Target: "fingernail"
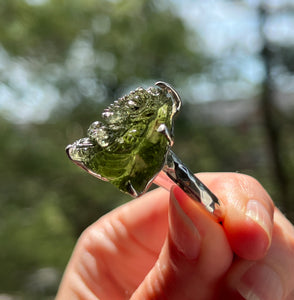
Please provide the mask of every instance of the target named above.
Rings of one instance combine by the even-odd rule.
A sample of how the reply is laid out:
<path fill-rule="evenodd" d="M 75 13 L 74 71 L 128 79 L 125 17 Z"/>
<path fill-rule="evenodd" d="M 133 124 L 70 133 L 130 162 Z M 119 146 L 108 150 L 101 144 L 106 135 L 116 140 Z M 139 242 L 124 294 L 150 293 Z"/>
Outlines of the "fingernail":
<path fill-rule="evenodd" d="M 176 199 L 182 197 L 187 198 L 181 190 L 177 187 L 172 187 L 170 195 L 170 208 L 169 219 L 170 237 L 177 250 L 188 259 L 193 260 L 197 258 L 199 254 L 200 248 L 201 237 L 198 231 L 193 222 L 184 211 L 178 201 L 186 200 L 190 199 Z M 177 191 L 174 190 L 177 189 Z"/>
<path fill-rule="evenodd" d="M 276 300 L 283 299 L 283 290 L 280 277 L 278 275 L 273 269 L 268 266 L 259 264 L 254 264 L 242 277 L 237 287 L 238 292 L 247 300 Z"/>
<path fill-rule="evenodd" d="M 268 211 L 259 201 L 253 200 L 249 200 L 246 207 L 246 215 L 259 224 L 265 231 L 270 239 L 271 239 L 272 221 L 272 220 Z"/>

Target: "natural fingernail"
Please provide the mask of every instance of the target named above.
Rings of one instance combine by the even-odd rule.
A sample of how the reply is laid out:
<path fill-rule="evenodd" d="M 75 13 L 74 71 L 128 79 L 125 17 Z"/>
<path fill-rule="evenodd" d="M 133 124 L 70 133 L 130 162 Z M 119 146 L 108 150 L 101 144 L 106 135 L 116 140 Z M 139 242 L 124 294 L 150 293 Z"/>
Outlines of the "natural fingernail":
<path fill-rule="evenodd" d="M 270 215 L 268 211 L 259 201 L 253 200 L 249 200 L 247 204 L 246 211 L 246 215 L 259 224 L 265 231 L 270 239 L 271 239 L 272 220 Z"/>
<path fill-rule="evenodd" d="M 170 196 L 171 200 L 169 219 L 170 233 L 170 237 L 173 243 L 176 247 L 178 251 L 184 255 L 188 259 L 195 259 L 198 257 L 200 248 L 200 242 L 201 238 L 199 233 L 192 220 L 189 218 L 180 205 L 177 198 L 181 196 L 181 191 L 176 193 L 177 197 L 174 193 L 174 188 L 172 188 Z"/>
<path fill-rule="evenodd" d="M 268 266 L 259 264 L 254 264 L 242 277 L 237 287 L 238 292 L 247 300 L 278 300 L 283 299 L 283 289 L 280 278 L 274 270 Z"/>

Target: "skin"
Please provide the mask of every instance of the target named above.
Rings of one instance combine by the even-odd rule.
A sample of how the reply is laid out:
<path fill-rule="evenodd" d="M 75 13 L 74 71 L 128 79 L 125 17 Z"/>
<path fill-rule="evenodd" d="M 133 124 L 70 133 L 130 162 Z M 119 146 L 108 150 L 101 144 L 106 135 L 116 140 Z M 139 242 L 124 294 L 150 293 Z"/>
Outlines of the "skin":
<path fill-rule="evenodd" d="M 193 299 L 202 300 L 237 299 L 264 300 L 294 300 L 294 227 L 274 205 L 268 194 L 256 180 L 246 175 L 226 173 L 197 174 L 203 183 L 215 193 L 222 203 L 223 219 L 221 224 L 200 205 L 189 198 L 177 186 L 171 186 L 170 192 L 159 188 L 112 211 L 87 228 L 80 238 L 67 267 L 56 300 L 139 299 L 172 300 L 176 299 L 187 300 Z"/>

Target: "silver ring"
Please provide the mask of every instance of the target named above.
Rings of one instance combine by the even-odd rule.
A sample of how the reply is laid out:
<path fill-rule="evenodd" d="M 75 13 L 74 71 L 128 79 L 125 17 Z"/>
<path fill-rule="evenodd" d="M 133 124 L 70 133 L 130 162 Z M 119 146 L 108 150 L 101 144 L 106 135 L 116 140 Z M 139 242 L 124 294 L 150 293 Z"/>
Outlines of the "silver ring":
<path fill-rule="evenodd" d="M 160 186 L 168 187 L 158 174 L 165 173 L 168 178 L 182 189 L 189 197 L 203 205 L 209 212 L 221 220 L 222 212 L 220 201 L 182 162 L 171 149 L 173 142 L 173 125 L 174 117 L 180 110 L 182 103 L 179 95 L 169 84 L 161 81 L 155 83 L 156 88 L 152 87 L 148 89 L 139 88 L 116 101 L 103 111 L 104 122 L 95 121 L 88 130 L 88 137 L 81 139 L 66 147 L 66 153 L 73 162 L 94 176 L 102 180 L 111 182 L 124 192 L 136 197 L 145 193 L 153 182 Z"/>

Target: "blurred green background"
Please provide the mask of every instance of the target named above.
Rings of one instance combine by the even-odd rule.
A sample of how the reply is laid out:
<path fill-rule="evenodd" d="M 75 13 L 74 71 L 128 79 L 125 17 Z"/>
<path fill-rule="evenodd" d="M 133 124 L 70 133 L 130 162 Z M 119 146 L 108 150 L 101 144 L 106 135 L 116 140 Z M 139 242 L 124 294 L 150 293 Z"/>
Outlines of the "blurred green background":
<path fill-rule="evenodd" d="M 266 188 L 274 200 L 290 220 L 294 221 L 294 139 L 294 1 L 267 1 L 249 0 L 237 1 L 116 0 L 2 0 L 0 6 L 0 181 L 0 299 L 53 299 L 62 274 L 77 239 L 84 229 L 102 215 L 129 199 L 109 184 L 101 182 L 78 168 L 67 159 L 64 150 L 66 145 L 85 135 L 89 125 L 99 118 L 103 108 L 117 98 L 139 86 L 148 87 L 158 80 L 166 81 L 175 87 L 182 97 L 183 109 L 176 122 L 174 150 L 194 172 L 221 171 L 244 172 L 257 178 Z"/>

